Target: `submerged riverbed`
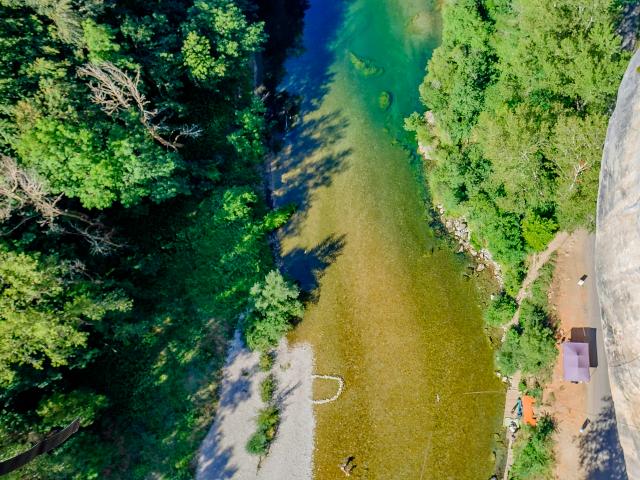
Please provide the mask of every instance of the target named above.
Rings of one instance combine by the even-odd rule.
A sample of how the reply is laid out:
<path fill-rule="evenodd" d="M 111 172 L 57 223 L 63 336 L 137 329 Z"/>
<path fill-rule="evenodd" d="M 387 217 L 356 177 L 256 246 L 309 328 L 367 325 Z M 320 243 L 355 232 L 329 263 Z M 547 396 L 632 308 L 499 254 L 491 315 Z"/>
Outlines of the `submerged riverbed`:
<path fill-rule="evenodd" d="M 501 384 L 493 374 L 492 350 L 482 330 L 479 292 L 473 282 L 463 275 L 467 263 L 429 230 L 422 186 L 412 162 L 406 135 L 402 130 L 403 118 L 419 107 L 417 90 L 428 58 L 439 41 L 440 19 L 435 5 L 423 0 L 311 0 L 305 19 L 304 53 L 287 61 L 287 76 L 282 87 L 301 97 L 301 113 L 285 139 L 285 147 L 273 164 L 275 204 L 298 204 L 298 212 L 281 234 L 280 248 L 285 268 L 312 296 L 303 321 L 296 328 L 291 340 L 309 342 L 314 350 L 317 373 L 341 375 L 347 386 L 337 402 L 315 406 L 316 428 L 314 466 L 316 479 L 340 478 L 338 466 L 345 457 L 355 455 L 353 478 L 482 480 L 493 474 L 495 433 L 499 430 L 502 408 Z M 315 395 L 325 397 L 330 387 L 317 382 Z"/>

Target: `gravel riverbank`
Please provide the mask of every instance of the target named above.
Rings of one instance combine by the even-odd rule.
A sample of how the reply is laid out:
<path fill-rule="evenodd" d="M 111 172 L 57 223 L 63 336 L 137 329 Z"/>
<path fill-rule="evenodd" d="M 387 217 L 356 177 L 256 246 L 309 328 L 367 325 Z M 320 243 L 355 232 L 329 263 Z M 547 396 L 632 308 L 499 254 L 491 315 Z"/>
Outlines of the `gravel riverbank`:
<path fill-rule="evenodd" d="M 312 390 L 313 356 L 311 347 L 305 344 L 297 345 L 291 349 L 283 339 L 277 351 L 277 357 L 273 370 L 278 380 L 277 398 L 282 412 L 279 430 L 268 455 L 259 465 L 259 458 L 246 452 L 245 445 L 255 430 L 255 417 L 264 405 L 260 398 L 260 384 L 267 374 L 259 369 L 259 355 L 245 348 L 239 334 L 238 332 L 230 346 L 221 386 L 221 394 L 216 418 L 199 451 L 196 480 L 284 480 L 289 479 L 304 480 L 312 478 L 312 464 L 314 428 L 313 406 L 311 400 Z"/>

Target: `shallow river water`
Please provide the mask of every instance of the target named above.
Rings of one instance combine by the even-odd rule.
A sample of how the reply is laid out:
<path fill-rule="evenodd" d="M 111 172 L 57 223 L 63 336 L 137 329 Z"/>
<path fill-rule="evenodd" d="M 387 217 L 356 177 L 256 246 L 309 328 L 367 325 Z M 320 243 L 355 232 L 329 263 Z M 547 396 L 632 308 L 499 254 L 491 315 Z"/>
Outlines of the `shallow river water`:
<path fill-rule="evenodd" d="M 425 0 L 311 0 L 305 19 L 302 54 L 288 60 L 284 88 L 301 96 L 301 113 L 285 139 L 285 147 L 274 163 L 274 200 L 279 206 L 294 202 L 299 209 L 280 237 L 285 269 L 312 294 L 305 316 L 292 335 L 293 341 L 307 341 L 313 346 L 317 373 L 340 375 L 346 380 L 345 391 L 336 402 L 315 406 L 316 428 L 314 467 L 316 479 L 342 478 L 338 465 L 346 456 L 356 456 L 352 478 L 485 480 L 493 474 L 495 433 L 499 428 L 503 399 L 501 384 L 493 374 L 492 352 L 483 330 L 477 285 L 463 275 L 467 261 L 455 253 L 429 229 L 423 190 L 402 128 L 403 118 L 419 107 L 417 90 L 428 58 L 438 43 L 441 24 L 436 4 Z M 315 397 L 330 396 L 333 386 L 316 382 Z M 380 101 L 382 91 L 390 92 L 392 103 L 386 111 Z"/>

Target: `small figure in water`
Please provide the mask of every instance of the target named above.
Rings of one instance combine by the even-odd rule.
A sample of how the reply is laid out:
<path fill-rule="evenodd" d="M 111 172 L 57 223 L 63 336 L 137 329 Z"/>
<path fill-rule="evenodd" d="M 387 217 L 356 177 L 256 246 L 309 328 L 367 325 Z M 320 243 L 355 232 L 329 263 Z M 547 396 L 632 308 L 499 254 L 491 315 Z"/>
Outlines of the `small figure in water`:
<path fill-rule="evenodd" d="M 353 470 L 356 466 L 354 462 L 355 458 L 352 454 L 351 456 L 347 457 L 339 467 L 342 472 L 347 476 L 351 476 L 351 474 Z"/>
<path fill-rule="evenodd" d="M 440 402 L 440 398 L 439 394 L 436 394 L 436 402 L 438 403 Z"/>

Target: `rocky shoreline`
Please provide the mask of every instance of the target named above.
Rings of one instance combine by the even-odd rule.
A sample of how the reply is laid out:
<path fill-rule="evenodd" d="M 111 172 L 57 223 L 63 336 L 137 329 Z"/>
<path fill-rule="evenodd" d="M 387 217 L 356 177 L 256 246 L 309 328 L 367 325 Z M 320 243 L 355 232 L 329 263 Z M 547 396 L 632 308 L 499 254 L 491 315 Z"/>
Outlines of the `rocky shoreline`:
<path fill-rule="evenodd" d="M 461 217 L 450 217 L 446 215 L 446 211 L 443 205 L 437 203 L 435 210 L 439 217 L 440 221 L 446 230 L 455 240 L 459 246 L 457 253 L 461 253 L 465 252 L 473 258 L 476 264 L 475 271 L 481 272 L 488 268 L 491 270 L 494 276 L 499 283 L 501 288 L 503 287 L 503 280 L 500 266 L 493 258 L 490 252 L 486 249 L 477 250 L 471 243 L 471 233 L 465 218 Z"/>
<path fill-rule="evenodd" d="M 502 289 L 504 285 L 503 278 L 500 265 L 494 260 L 489 250 L 485 249 L 476 250 L 471 243 L 471 233 L 466 220 L 464 217 L 451 217 L 446 215 L 446 210 L 442 204 L 436 204 L 434 208 L 444 229 L 455 239 L 459 246 L 457 253 L 465 252 L 473 258 L 476 264 L 475 271 L 480 273 L 489 267 Z M 418 142 L 418 152 L 426 162 L 432 159 L 433 146 Z M 435 128 L 435 119 L 432 111 L 428 111 L 424 113 L 424 118 L 428 126 Z"/>

